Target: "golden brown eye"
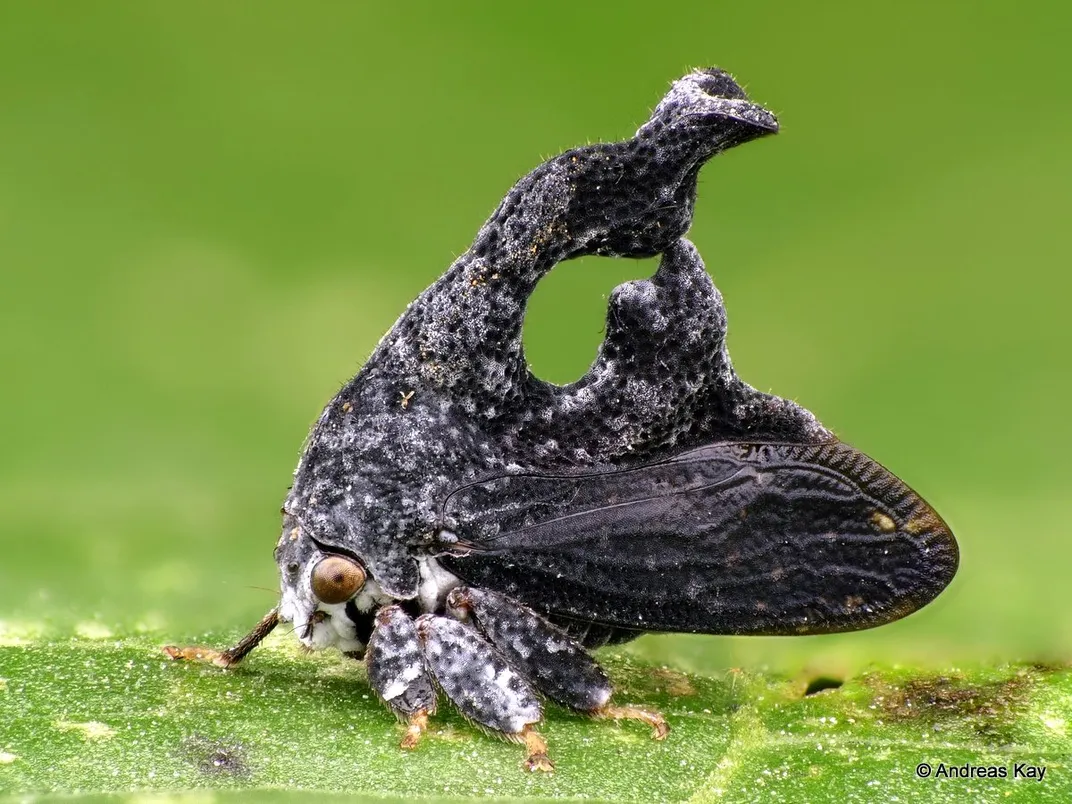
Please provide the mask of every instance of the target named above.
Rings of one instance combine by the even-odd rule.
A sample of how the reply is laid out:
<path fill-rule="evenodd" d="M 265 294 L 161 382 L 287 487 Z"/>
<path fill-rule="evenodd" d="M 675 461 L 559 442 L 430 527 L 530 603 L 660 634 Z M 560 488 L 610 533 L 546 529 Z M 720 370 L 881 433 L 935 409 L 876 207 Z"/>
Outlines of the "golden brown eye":
<path fill-rule="evenodd" d="M 362 567 L 354 561 L 341 556 L 333 555 L 320 560 L 313 569 L 311 582 L 313 593 L 322 603 L 333 604 L 343 603 L 348 600 L 361 588 L 365 581 L 366 574 Z"/>

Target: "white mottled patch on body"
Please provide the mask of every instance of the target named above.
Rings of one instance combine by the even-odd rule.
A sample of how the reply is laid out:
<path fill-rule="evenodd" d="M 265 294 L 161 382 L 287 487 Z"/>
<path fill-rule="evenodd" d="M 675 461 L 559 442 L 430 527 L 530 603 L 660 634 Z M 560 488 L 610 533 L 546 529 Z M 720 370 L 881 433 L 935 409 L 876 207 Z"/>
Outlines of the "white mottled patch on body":
<path fill-rule="evenodd" d="M 283 583 L 281 601 L 279 607 L 279 617 L 281 621 L 294 623 L 300 626 L 304 626 L 312 612 L 312 607 L 303 604 L 296 588 Z"/>
<path fill-rule="evenodd" d="M 363 651 L 366 645 L 356 638 L 356 627 L 345 613 L 346 604 L 329 604 L 319 603 L 319 610 L 328 614 L 328 619 L 321 623 L 314 624 L 313 642 L 322 646 L 310 645 L 316 649 L 332 646 L 343 652 Z"/>
<path fill-rule="evenodd" d="M 461 585 L 460 579 L 442 567 L 436 559 L 431 557 L 423 557 L 418 560 L 420 583 L 418 590 L 418 599 L 422 612 L 433 613 L 443 606 L 447 594 L 456 587 Z"/>
<path fill-rule="evenodd" d="M 313 650 L 322 650 L 335 645 L 338 641 L 338 634 L 331 628 L 329 623 L 324 622 L 320 623 L 314 623 L 311 629 L 307 628 L 299 629 L 299 638 L 302 643 Z"/>
<path fill-rule="evenodd" d="M 546 642 L 546 646 L 548 653 L 553 654 L 560 652 L 568 652 L 574 647 L 570 642 L 564 639 L 557 639 L 554 637 L 549 637 Z"/>
<path fill-rule="evenodd" d="M 387 688 L 382 691 L 381 696 L 385 701 L 389 701 L 403 694 L 408 687 L 407 683 L 401 679 L 395 679 Z"/>
<path fill-rule="evenodd" d="M 511 691 L 511 683 L 515 677 L 515 673 L 508 669 L 504 669 L 495 676 L 494 668 L 491 668 L 494 679 L 494 683 L 502 689 L 507 691 Z"/>
<path fill-rule="evenodd" d="M 375 579 L 369 578 L 353 599 L 357 609 L 362 612 L 367 612 L 378 606 L 385 605 L 392 602 L 392 598 L 384 592 L 379 584 Z"/>
<path fill-rule="evenodd" d="M 406 692 L 414 681 L 424 674 L 424 669 L 422 663 L 417 662 L 406 665 L 381 693 L 381 697 L 386 701 L 390 701 Z M 410 654 L 419 655 L 419 645 L 415 642 L 406 642 L 398 651 L 402 655 Z"/>
<path fill-rule="evenodd" d="M 520 733 L 528 725 L 541 722 L 542 717 L 542 713 L 538 704 L 533 703 L 511 714 L 510 721 L 510 727 L 506 733 Z"/>

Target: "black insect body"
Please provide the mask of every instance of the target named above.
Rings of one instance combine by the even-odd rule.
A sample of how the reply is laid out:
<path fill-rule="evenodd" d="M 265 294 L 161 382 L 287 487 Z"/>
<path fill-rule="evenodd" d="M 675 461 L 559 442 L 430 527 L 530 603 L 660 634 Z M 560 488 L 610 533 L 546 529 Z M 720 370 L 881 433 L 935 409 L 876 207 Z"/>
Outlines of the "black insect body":
<path fill-rule="evenodd" d="M 737 378 L 725 347 L 725 307 L 694 246 L 683 237 L 691 222 L 699 169 L 715 153 L 778 130 L 774 115 L 752 102 L 725 72 L 696 70 L 676 82 L 632 140 L 574 149 L 540 166 L 513 187 L 465 253 L 405 311 L 358 375 L 326 406 L 307 443 L 287 498 L 276 556 L 282 575 L 282 601 L 231 651 L 168 647 L 169 655 L 230 666 L 241 659 L 280 621 L 292 622 L 304 646 L 336 649 L 367 662 L 370 685 L 407 727 L 403 747 L 416 746 L 441 691 L 470 722 L 526 746 L 530 769 L 550 769 L 545 743 L 536 731 L 544 699 L 595 717 L 641 719 L 662 739 L 668 728 L 659 713 L 612 704 L 612 684 L 585 649 L 627 640 L 650 630 L 724 634 L 809 634 L 869 628 L 902 617 L 931 601 L 951 581 L 958 564 L 957 542 L 937 514 L 906 485 L 868 457 L 839 441 L 806 410 L 788 400 L 758 392 Z M 541 277 L 561 260 L 592 254 L 626 257 L 663 256 L 653 278 L 619 285 L 610 298 L 605 340 L 591 369 L 575 383 L 555 387 L 529 373 L 520 339 L 526 302 Z"/>

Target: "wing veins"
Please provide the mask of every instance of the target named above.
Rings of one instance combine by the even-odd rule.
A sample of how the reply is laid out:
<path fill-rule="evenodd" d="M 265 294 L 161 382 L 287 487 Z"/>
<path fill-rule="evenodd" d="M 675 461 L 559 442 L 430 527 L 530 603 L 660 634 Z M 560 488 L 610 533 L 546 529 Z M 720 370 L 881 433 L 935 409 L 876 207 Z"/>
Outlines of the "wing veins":
<path fill-rule="evenodd" d="M 728 484 L 744 472 L 744 468 L 736 470 L 733 475 L 704 485 L 683 489 L 675 490 L 669 493 L 630 500 L 624 502 L 607 505 L 598 505 L 585 509 L 538 522 L 513 530 L 498 534 L 493 538 L 486 539 L 487 542 L 493 542 L 503 537 L 519 535 L 532 530 L 594 513 L 626 508 L 632 506 L 675 497 L 680 495 L 703 491 L 720 486 Z M 568 544 L 568 542 L 559 542 L 555 545 Z"/>

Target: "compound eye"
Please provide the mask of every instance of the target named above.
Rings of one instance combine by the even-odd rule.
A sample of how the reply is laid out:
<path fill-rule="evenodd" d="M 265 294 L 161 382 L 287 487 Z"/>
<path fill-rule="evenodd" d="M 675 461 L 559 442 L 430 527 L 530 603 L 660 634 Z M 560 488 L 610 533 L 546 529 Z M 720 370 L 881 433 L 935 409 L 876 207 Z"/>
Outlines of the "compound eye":
<path fill-rule="evenodd" d="M 364 569 L 353 560 L 337 555 L 322 558 L 313 569 L 311 582 L 313 594 L 323 603 L 332 604 L 342 603 L 350 599 L 364 584 L 366 577 Z"/>

